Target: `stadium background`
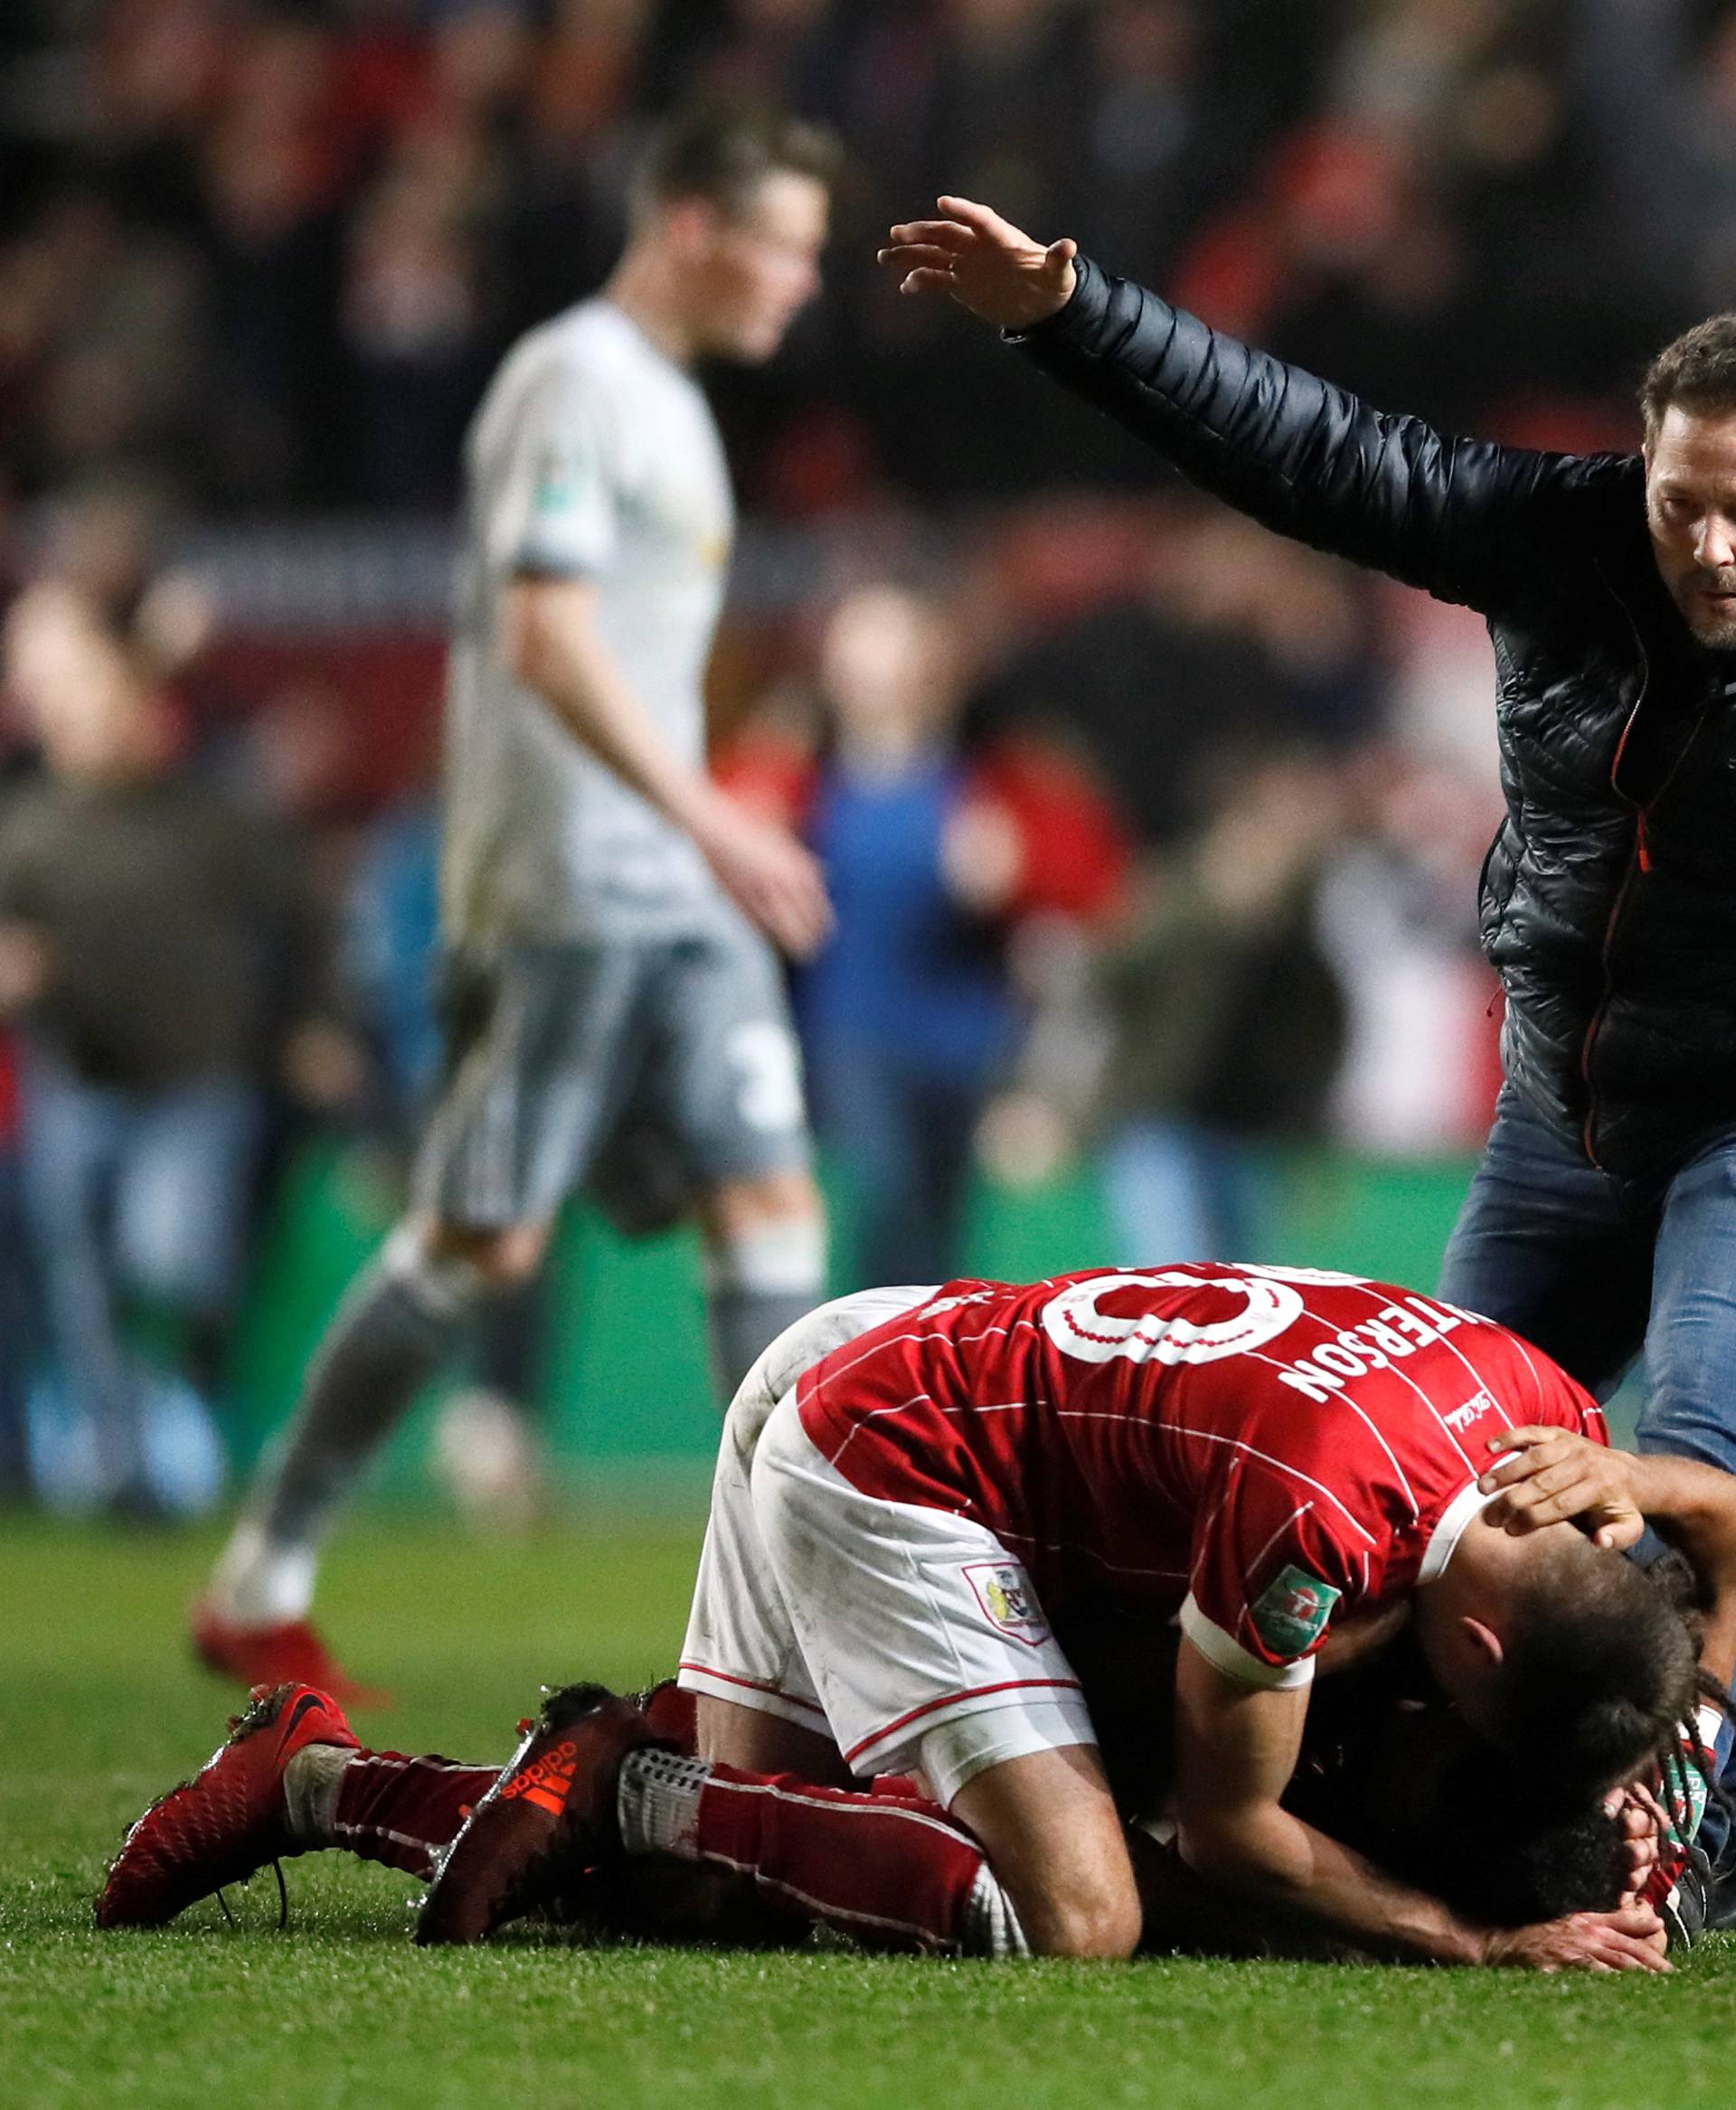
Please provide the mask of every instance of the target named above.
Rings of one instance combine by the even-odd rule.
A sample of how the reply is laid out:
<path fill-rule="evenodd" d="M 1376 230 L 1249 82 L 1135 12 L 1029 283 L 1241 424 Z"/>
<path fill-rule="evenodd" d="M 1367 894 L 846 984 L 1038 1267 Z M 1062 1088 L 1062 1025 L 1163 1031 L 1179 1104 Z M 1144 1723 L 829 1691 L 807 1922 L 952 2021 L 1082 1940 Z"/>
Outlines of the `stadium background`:
<path fill-rule="evenodd" d="M 742 499 L 743 526 L 712 690 L 718 750 L 748 796 L 784 799 L 826 748 L 826 650 L 839 598 L 879 585 L 936 598 L 952 646 L 948 724 L 997 828 L 965 836 L 960 891 L 1008 1027 L 981 1084 L 988 1121 L 958 1266 L 1012 1276 L 1137 1254 L 1118 1249 L 1095 1156 L 1037 1115 L 1068 1090 L 1024 1028 L 1066 1009 L 1067 977 L 1222 830 L 1247 824 L 1246 786 L 1274 762 L 1298 773 L 1259 823 L 1324 798 L 1332 824 L 1302 845 L 1316 938 L 1343 1003 L 1328 1079 L 1278 1133 L 1244 1124 L 1261 1254 L 1429 1281 L 1494 1095 L 1497 1019 L 1473 941 L 1474 881 L 1495 810 L 1488 646 L 1474 618 L 1277 544 L 1214 511 L 958 316 L 894 297 L 870 263 L 879 231 L 943 188 L 977 197 L 1391 408 L 1534 445 L 1632 447 L 1636 378 L 1658 342 L 1731 297 L 1736 272 L 1736 8 L 1693 0 L 13 0 L 0 21 L 0 589 L 10 600 L 54 584 L 100 623 L 145 642 L 177 730 L 177 760 L 283 828 L 327 921 L 335 1034 L 313 1066 L 261 1065 L 272 1135 L 219 1407 L 237 1461 L 284 1412 L 320 1319 L 393 1210 L 405 1108 L 391 1102 L 382 985 L 357 972 L 361 880 L 386 830 L 424 813 L 437 731 L 447 547 L 462 426 L 494 362 L 515 333 L 595 287 L 618 243 L 626 171 L 659 112 L 703 89 L 774 96 L 838 127 L 852 155 L 824 297 L 769 370 L 712 377 Z M 670 1460 L 698 1466 L 711 1446 L 693 1249 L 679 1237 L 632 1250 L 581 1213 L 563 1241 L 538 1386 L 562 1461 L 652 1488 Z M 849 1123 L 827 1124 L 839 1281 L 858 1276 L 852 1204 L 864 1176 Z M 1078 848 L 1040 830 L 1061 809 L 1095 845 L 1095 878 L 1071 898 L 1025 881 Z M 36 1347 L 14 1323 L 2 1361 L 12 1478 Z M 41 767 L 14 693 L 2 735 L 8 791 Z M 0 1171 L 9 1207 L 31 1104 L 15 1094 Z M 1292 1020 L 1254 1013 L 1241 1032 L 1285 1048 Z"/>

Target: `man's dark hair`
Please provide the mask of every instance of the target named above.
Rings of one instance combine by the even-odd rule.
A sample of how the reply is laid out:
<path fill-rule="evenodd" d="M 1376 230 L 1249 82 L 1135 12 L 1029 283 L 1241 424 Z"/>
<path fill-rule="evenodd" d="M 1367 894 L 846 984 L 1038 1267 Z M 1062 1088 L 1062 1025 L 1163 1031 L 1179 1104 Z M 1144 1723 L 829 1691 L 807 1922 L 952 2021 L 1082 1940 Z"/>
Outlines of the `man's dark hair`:
<path fill-rule="evenodd" d="M 639 165 L 632 193 L 635 209 L 689 198 L 704 199 L 730 216 L 746 211 L 761 182 L 774 174 L 791 173 L 810 177 L 831 189 L 842 170 L 842 151 L 834 135 L 824 127 L 763 104 L 718 99 L 691 106 L 667 120 L 653 139 Z"/>
<path fill-rule="evenodd" d="M 1494 1734 L 1509 1753 L 1543 1767 L 1566 1793 L 1591 1792 L 1622 1781 L 1674 1747 L 1681 1724 L 1692 1715 L 1699 1687 L 1696 1643 L 1689 1618 L 1670 1592 L 1633 1562 L 1573 1534 L 1562 1533 L 1554 1546 L 1540 1550 L 1535 1573 L 1520 1591 L 1504 1641 L 1505 1653 L 1494 1686 Z"/>
<path fill-rule="evenodd" d="M 1640 402 L 1647 442 L 1655 439 L 1666 411 L 1675 404 L 1693 413 L 1718 415 L 1736 412 L 1736 312 L 1724 312 L 1709 317 L 1675 339 L 1654 358 L 1641 387 Z"/>
<path fill-rule="evenodd" d="M 1612 1910 L 1628 1882 L 1628 1864 L 1620 1817 L 1603 1810 L 1600 1796 L 1561 1797 L 1550 1783 L 1540 1796 L 1535 1769 L 1473 1742 L 1442 1778 L 1426 1810 L 1396 1838 L 1373 1843 L 1369 1851 L 1391 1873 L 1428 1891 L 1473 1919 L 1495 1926 L 1517 1927 L 1579 1912 Z M 1450 1723 L 1438 1723 L 1436 1730 L 1450 1733 Z"/>

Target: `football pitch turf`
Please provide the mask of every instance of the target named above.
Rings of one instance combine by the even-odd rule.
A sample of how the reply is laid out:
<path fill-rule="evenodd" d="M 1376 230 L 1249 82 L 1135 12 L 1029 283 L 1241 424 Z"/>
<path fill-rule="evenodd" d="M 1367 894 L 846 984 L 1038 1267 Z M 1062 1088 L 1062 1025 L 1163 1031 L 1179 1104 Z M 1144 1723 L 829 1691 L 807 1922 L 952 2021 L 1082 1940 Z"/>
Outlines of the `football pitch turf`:
<path fill-rule="evenodd" d="M 622 1948 L 590 1952 L 527 1936 L 483 1950 L 425 1955 L 409 1943 L 410 1887 L 401 1877 L 334 1855 L 288 1862 L 291 1925 L 280 1934 L 269 1873 L 231 1895 L 235 1928 L 210 1900 L 160 1934 L 98 1936 L 90 1902 L 126 1821 L 213 1748 L 233 1699 L 190 1663 L 182 1642 L 184 1608 L 212 1550 L 209 1536 L 127 1537 L 12 1519 L 0 1521 L 0 2105 L 165 2105 L 580 2106 L 600 2110 L 939 2110 L 1148 2105 L 1197 2110 L 1268 2103 L 1291 2110 L 1551 2105 L 1579 2110 L 1681 2110 L 1728 2102 L 1736 2014 L 1736 1940 L 1706 1943 L 1672 1980 L 1170 1961 L 1095 1966 L 930 1963 L 833 1953 L 759 1956 Z M 679 1636 L 699 1521 L 686 1511 L 654 1522 L 564 1527 L 521 1545 L 476 1542 L 404 1518 L 358 1523 L 334 1550 L 324 1605 L 358 1672 L 395 1685 L 397 1710 L 357 1721 L 364 1740 L 474 1758 L 503 1756 L 542 1679 L 586 1673 L 633 1684 L 670 1667 Z"/>

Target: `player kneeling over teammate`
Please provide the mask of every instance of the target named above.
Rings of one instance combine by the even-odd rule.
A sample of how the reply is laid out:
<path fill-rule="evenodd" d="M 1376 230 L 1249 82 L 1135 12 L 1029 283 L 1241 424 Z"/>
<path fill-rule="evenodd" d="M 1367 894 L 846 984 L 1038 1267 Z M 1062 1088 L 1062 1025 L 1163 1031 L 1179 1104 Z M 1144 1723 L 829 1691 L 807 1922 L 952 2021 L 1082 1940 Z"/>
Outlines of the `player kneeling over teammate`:
<path fill-rule="evenodd" d="M 822 1309 L 779 1337 L 744 1381 L 729 1418 L 680 1681 L 697 1700 L 696 1757 L 669 1750 L 643 1711 L 593 1687 L 555 1694 L 503 1774 L 466 1778 L 476 1806 L 440 1860 L 418 1931 L 424 1941 L 464 1941 L 582 1890 L 590 1872 L 656 1856 L 749 1874 L 760 1892 L 883 1943 L 986 1955 L 1127 1955 L 1142 1933 L 1136 1873 L 1080 1681 L 1050 1623 L 1109 1618 L 1157 1634 L 1175 1620 L 1174 1811 L 1183 1860 L 1214 1889 L 1382 1955 L 1599 1969 L 1662 1967 L 1659 1922 L 1645 1905 L 1496 1930 L 1392 1877 L 1287 1807 L 1316 1663 L 1381 1650 L 1409 1620 L 1437 1682 L 1471 1730 L 1585 1800 L 1630 1779 L 1671 1747 L 1696 1695 L 1695 1650 L 1682 1618 L 1643 1573 L 1562 1520 L 1511 1533 L 1485 1512 L 1520 1498 L 1478 1486 L 1500 1459 L 1495 1440 L 1522 1426 L 1606 1441 L 1595 1403 L 1546 1359 L 1490 1323 L 1397 1288 L 1300 1270 L 1202 1266 L 859 1295 Z M 356 1757 L 338 1718 L 304 1688 L 134 1827 L 98 1911 L 108 1925 L 162 1918 L 277 1851 L 360 1841 L 413 1762 Z M 1712 1672 L 1724 1681 L 1736 1565 L 1708 1530 Z M 887 1771 L 920 1774 L 929 1796 L 871 1794 L 844 1784 Z M 1711 1497 L 1697 1480 L 1678 1520 L 1693 1534 Z"/>
<path fill-rule="evenodd" d="M 1703 1913 L 1704 1891 L 1677 1881 L 1690 1856 L 1672 1843 L 1671 1818 L 1646 1787 L 1562 1803 L 1533 1763 L 1507 1766 L 1443 1708 L 1382 1671 L 1326 1681 L 1331 1705 L 1313 1710 L 1286 1804 L 1313 1825 L 1492 1929 L 1656 1902 L 1674 1947 L 1693 1941 Z M 505 1779 L 544 1832 L 564 1818 L 570 1754 L 523 1751 L 508 1768 L 360 1747 L 336 1700 L 307 1686 L 261 1691 L 201 1775 L 153 1804 L 129 1833 L 96 1908 L 101 1926 L 161 1926 L 190 1905 L 274 1861 L 333 1848 L 427 1880 L 436 1872 L 474 1810 Z M 729 1861 L 618 1856 L 577 1872 L 552 1860 L 499 1917 L 536 1917 L 589 1936 L 762 1947 L 800 1945 L 823 1923 L 884 1949 L 965 1949 L 973 1930 L 967 1920 L 948 1942 L 930 1925 L 853 1914 L 836 1894 L 817 1911 L 797 1888 Z M 1148 1815 L 1167 1806 L 1165 1751 L 1152 1749 L 1152 1723 L 1167 1723 L 1168 1705 L 1152 1681 L 1172 1646 L 1133 1666 L 1112 1642 L 1113 1692 L 1086 1679 L 1118 1801 L 1127 1814 L 1144 1917 L 1142 1950 L 1222 1956 L 1345 1955 L 1347 1948 L 1203 1885 L 1177 1860 L 1170 1824 Z M 665 1754 L 692 1759 L 696 1751 L 693 1699 L 668 1681 L 638 1700 Z M 895 1824 L 922 1807 L 917 1783 L 878 1780 L 873 1799 Z M 609 1696 L 594 1686 L 550 1695 L 542 1727 L 584 1712 Z M 808 1794 L 802 1782 L 784 1781 L 786 1794 Z"/>

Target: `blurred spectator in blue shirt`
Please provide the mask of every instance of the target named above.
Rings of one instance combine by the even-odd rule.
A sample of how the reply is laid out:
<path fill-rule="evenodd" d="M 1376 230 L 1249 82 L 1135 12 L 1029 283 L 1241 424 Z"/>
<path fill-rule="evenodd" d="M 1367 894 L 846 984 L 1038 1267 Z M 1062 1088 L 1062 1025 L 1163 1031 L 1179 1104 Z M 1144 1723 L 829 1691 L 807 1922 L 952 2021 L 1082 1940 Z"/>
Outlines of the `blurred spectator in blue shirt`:
<path fill-rule="evenodd" d="M 884 582 L 857 589 L 837 606 L 826 630 L 818 674 L 822 724 L 818 757 L 787 771 L 781 793 L 826 865 L 836 915 L 835 935 L 803 975 L 796 992 L 818 1132 L 844 1165 L 858 1202 L 850 1280 L 916 1283 L 944 1280 L 959 1270 L 961 1225 L 978 1116 L 1017 1036 L 1022 1009 L 1007 961 L 1010 933 L 1047 912 L 1090 912 L 1118 882 L 1125 858 L 1118 830 L 1084 774 L 1028 734 L 994 751 L 964 752 L 958 730 L 964 676 L 957 625 L 938 600 Z M 763 795 L 772 776 L 760 755 L 738 750 L 732 780 Z"/>
<path fill-rule="evenodd" d="M 852 595 L 833 616 L 820 668 L 827 749 L 814 782 L 807 834 L 826 867 L 837 916 L 835 934 L 799 984 L 798 1003 L 819 1134 L 846 1162 L 859 1199 L 854 1280 L 917 1283 L 946 1279 L 958 1269 L 959 1230 L 976 1116 L 1014 1029 L 1014 1005 L 999 944 L 998 913 L 1011 887 L 1005 844 L 970 842 L 967 771 L 956 747 L 958 677 L 942 611 L 916 595 L 883 586 Z"/>

